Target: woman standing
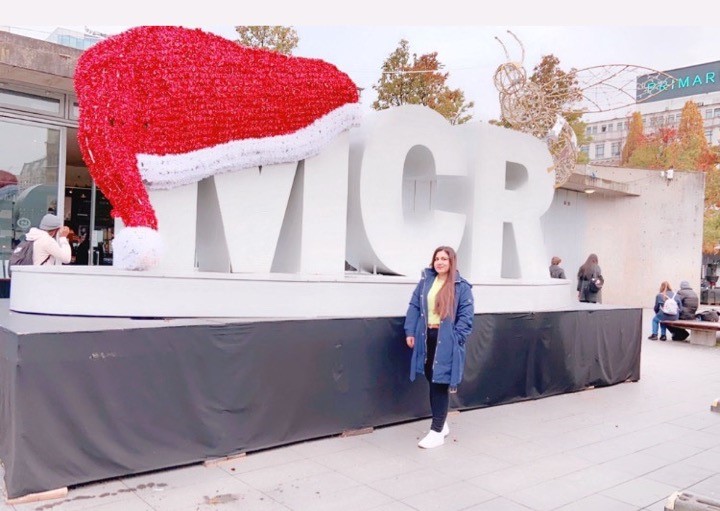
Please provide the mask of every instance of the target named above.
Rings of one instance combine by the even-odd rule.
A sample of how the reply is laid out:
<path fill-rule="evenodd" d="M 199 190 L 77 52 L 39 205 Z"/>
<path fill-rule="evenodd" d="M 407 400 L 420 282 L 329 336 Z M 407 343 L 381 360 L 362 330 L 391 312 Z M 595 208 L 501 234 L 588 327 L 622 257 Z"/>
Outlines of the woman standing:
<path fill-rule="evenodd" d="M 461 277 L 457 269 L 456 253 L 451 247 L 441 246 L 434 250 L 430 267 L 423 270 L 420 280 L 414 291 L 408 308 L 404 325 L 407 346 L 413 349 L 411 360 L 410 380 L 414 381 L 417 373 L 424 374 L 429 383 L 429 391 L 432 420 L 430 431 L 417 445 L 422 448 L 432 448 L 442 445 L 449 431 L 446 421 L 449 403 L 449 393 L 454 393 L 462 379 L 465 359 L 465 344 L 473 325 L 474 305 L 471 284 Z"/>
<path fill-rule="evenodd" d="M 590 254 L 584 264 L 579 268 L 577 276 L 578 280 L 577 288 L 578 294 L 579 302 L 601 303 L 601 290 L 604 280 L 601 269 L 598 263 L 598 256 L 595 254 Z"/>
<path fill-rule="evenodd" d="M 681 299 L 678 294 L 673 292 L 671 286 L 668 281 L 662 281 L 659 291 L 655 299 L 654 309 L 655 315 L 652 320 L 652 334 L 647 338 L 651 340 L 658 340 L 658 328 L 661 332 L 660 341 L 667 341 L 666 332 L 666 326 L 659 323 L 662 321 L 673 321 L 678 319 L 679 315 Z M 666 304 L 669 299 L 675 302 Z"/>

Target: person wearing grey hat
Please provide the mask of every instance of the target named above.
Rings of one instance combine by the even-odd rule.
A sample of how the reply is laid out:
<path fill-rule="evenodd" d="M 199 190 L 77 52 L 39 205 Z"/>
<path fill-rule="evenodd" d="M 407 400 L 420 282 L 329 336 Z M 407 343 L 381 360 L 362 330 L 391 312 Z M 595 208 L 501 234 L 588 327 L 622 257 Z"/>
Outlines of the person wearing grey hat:
<path fill-rule="evenodd" d="M 64 264 L 68 264 L 71 260 L 71 248 L 67 238 L 69 232 L 69 228 L 63 225 L 62 221 L 58 216 L 48 213 L 41 220 L 37 228 L 33 227 L 26 235 L 26 239 L 33 242 L 33 265 L 56 265 L 58 261 Z"/>
<path fill-rule="evenodd" d="M 683 280 L 680 284 L 680 288 L 677 294 L 677 298 L 680 303 L 679 320 L 696 320 L 695 315 L 699 306 L 699 299 L 697 294 L 691 287 L 688 281 Z M 672 335 L 672 340 L 686 340 L 690 334 L 688 330 L 676 327 L 668 327 Z"/>
<path fill-rule="evenodd" d="M 554 256 L 551 260 L 551 264 L 549 267 L 549 271 L 551 278 L 566 279 L 565 272 L 563 268 L 559 266 L 562 261 L 560 257 Z"/>

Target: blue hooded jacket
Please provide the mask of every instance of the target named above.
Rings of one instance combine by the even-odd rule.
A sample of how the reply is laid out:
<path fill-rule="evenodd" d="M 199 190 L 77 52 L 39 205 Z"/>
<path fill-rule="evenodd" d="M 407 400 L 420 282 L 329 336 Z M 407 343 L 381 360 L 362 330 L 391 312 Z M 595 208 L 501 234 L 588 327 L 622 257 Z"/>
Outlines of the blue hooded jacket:
<path fill-rule="evenodd" d="M 472 329 L 474 313 L 474 301 L 471 288 L 473 286 L 456 272 L 455 281 L 455 303 L 454 316 L 442 319 L 438 333 L 438 341 L 433 368 L 433 382 L 449 384 L 452 389 L 456 388 L 462 379 L 465 360 L 465 343 Z M 410 380 L 414 381 L 417 373 L 424 374 L 424 366 L 427 350 L 426 336 L 427 332 L 428 305 L 427 296 L 438 273 L 432 268 L 425 268 L 422 273 L 421 278 L 414 291 L 408 308 L 404 325 L 406 336 L 413 336 L 415 340 L 411 361 Z"/>

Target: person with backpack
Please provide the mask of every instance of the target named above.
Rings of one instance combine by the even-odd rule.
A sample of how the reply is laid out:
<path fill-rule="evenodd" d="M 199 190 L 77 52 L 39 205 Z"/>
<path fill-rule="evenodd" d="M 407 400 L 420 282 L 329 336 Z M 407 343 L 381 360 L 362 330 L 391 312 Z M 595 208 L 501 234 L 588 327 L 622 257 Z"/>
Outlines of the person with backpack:
<path fill-rule="evenodd" d="M 58 261 L 64 264 L 70 263 L 71 259 L 71 248 L 67 237 L 69 233 L 69 228 L 63 225 L 62 221 L 58 216 L 48 213 L 42 219 L 38 227 L 33 227 L 26 235 L 26 240 L 33 243 L 33 265 L 55 265 Z"/>
<path fill-rule="evenodd" d="M 652 334 L 647 338 L 650 340 L 658 340 L 658 333 L 659 328 L 661 334 L 659 340 L 663 341 L 667 341 L 666 330 L 666 326 L 660 323 L 663 321 L 673 321 L 679 319 L 680 306 L 680 296 L 672 290 L 671 285 L 666 281 L 662 281 L 660 288 L 655 300 L 654 309 L 655 315 L 652 320 Z"/>
<path fill-rule="evenodd" d="M 679 320 L 695 320 L 698 307 L 699 307 L 699 298 L 697 294 L 691 287 L 688 281 L 683 280 L 680 284 L 680 288 L 677 293 L 678 300 L 680 303 Z M 677 327 L 669 326 L 668 329 L 672 335 L 672 340 L 677 341 L 687 340 L 690 334 L 689 330 Z"/>
<path fill-rule="evenodd" d="M 578 284 L 577 283 L 578 298 L 580 302 L 597 303 L 602 303 L 601 296 L 601 290 L 604 283 L 604 278 L 602 275 L 602 271 L 598 263 L 598 256 L 595 254 L 590 254 L 585 262 L 579 269 L 577 274 Z"/>

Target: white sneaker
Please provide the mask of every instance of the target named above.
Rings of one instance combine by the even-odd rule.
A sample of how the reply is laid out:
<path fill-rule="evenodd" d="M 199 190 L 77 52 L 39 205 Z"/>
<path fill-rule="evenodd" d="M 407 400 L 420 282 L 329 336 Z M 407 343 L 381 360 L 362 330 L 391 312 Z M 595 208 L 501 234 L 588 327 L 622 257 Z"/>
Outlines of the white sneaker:
<path fill-rule="evenodd" d="M 445 437 L 442 432 L 437 432 L 430 430 L 426 436 L 421 440 L 419 441 L 418 446 L 421 448 L 429 449 L 443 445 L 445 440 Z"/>
<path fill-rule="evenodd" d="M 449 435 L 450 431 L 447 422 L 445 422 L 441 431 L 443 437 L 447 437 Z"/>

